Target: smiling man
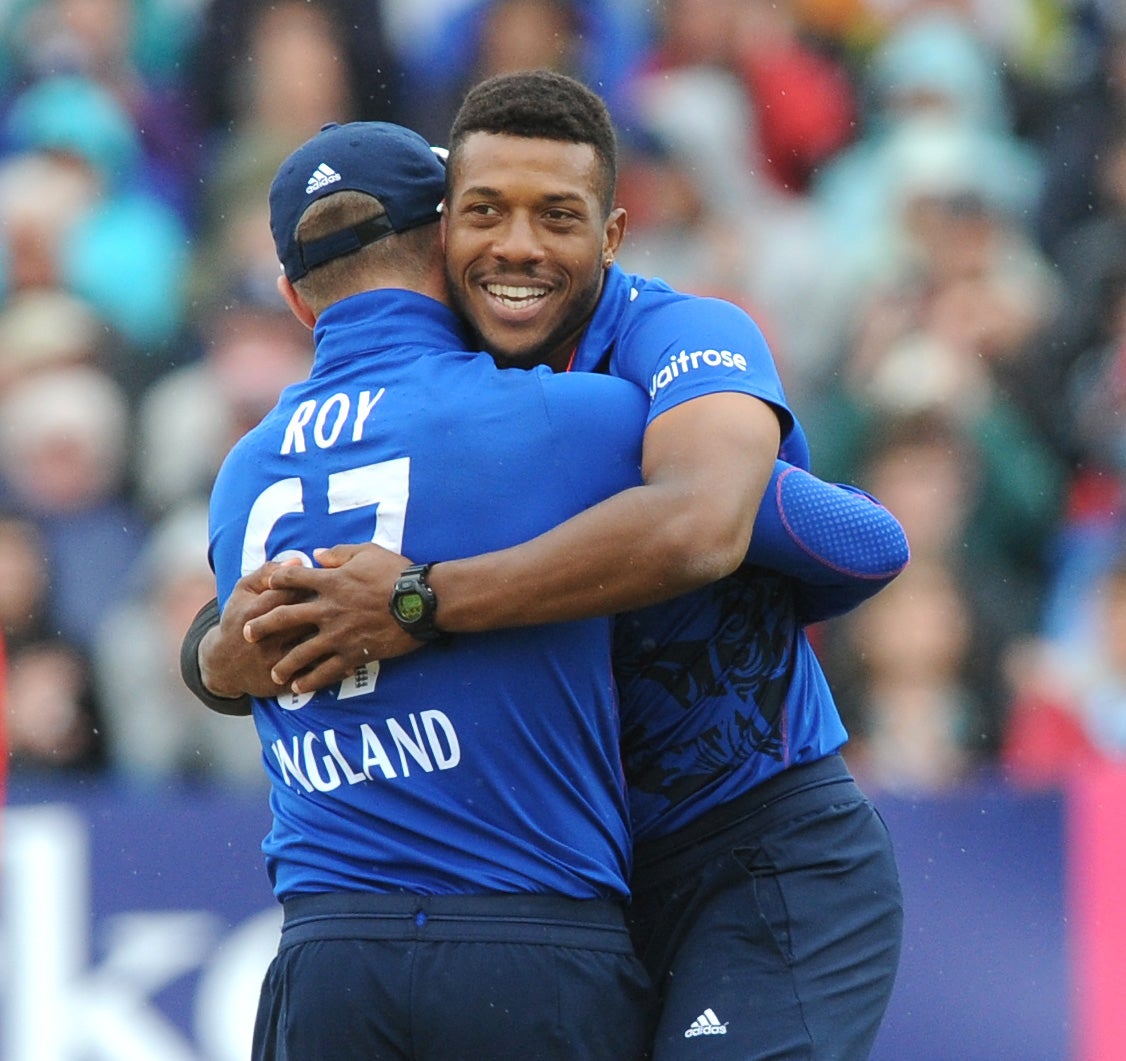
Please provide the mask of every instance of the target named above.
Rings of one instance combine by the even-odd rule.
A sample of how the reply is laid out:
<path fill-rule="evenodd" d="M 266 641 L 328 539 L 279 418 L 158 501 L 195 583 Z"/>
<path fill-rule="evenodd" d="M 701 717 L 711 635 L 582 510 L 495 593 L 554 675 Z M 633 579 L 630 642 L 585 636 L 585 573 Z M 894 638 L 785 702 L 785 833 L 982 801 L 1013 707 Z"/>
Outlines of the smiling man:
<path fill-rule="evenodd" d="M 617 613 L 614 654 L 635 852 L 631 917 L 635 944 L 663 994 L 654 1058 L 694 1057 L 704 1038 L 714 1058 L 866 1057 L 895 981 L 902 929 L 899 883 L 888 833 L 838 755 L 847 735 L 803 625 L 849 608 L 893 578 L 907 561 L 906 543 L 897 522 L 862 493 L 820 483 L 799 468 L 776 464 L 779 451 L 804 464 L 804 445 L 762 334 L 746 313 L 729 303 L 687 295 L 613 265 L 627 219 L 614 205 L 617 145 L 603 101 L 576 81 L 546 71 L 498 77 L 471 90 L 452 128 L 443 221 L 447 271 L 454 299 L 496 360 L 511 367 L 547 364 L 557 371 L 607 372 L 633 381 L 650 395 L 641 459 L 643 481 L 522 545 L 426 566 L 422 620 L 396 611 L 394 584 L 409 560 L 367 545 L 318 552 L 321 569 L 285 568 L 255 575 L 223 626 L 206 635 L 197 655 L 210 691 L 230 694 L 275 681 L 301 692 L 338 680 L 361 662 L 403 654 L 438 632 L 453 635 Z M 313 597 L 264 612 L 278 598 L 253 594 L 265 585 Z M 250 671 L 272 657 L 272 676 Z"/>
<path fill-rule="evenodd" d="M 452 181 L 447 205 L 446 262 L 456 305 L 474 323 L 482 342 L 500 364 L 522 367 L 545 362 L 563 372 L 601 294 L 604 270 L 612 263 L 625 232 L 625 211 L 614 207 L 602 175 L 610 160 L 601 157 L 593 145 L 560 141 L 542 141 L 534 159 L 527 159 L 526 139 L 478 132 L 459 140 L 450 163 L 455 173 L 471 174 L 471 183 Z"/>

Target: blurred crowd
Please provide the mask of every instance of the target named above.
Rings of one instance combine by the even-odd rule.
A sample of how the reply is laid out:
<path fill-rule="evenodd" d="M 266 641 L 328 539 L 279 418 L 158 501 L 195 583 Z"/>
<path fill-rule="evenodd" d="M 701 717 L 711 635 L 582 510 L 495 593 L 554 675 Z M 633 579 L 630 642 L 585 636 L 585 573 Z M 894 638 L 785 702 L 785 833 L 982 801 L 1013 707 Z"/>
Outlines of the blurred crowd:
<path fill-rule="evenodd" d="M 1117 0 L 6 0 L 0 6 L 0 624 L 6 649 L 5 721 L 12 772 L 111 772 L 138 783 L 195 778 L 262 784 L 253 726 L 199 709 L 178 680 L 178 646 L 191 616 L 214 592 L 206 555 L 208 486 L 227 449 L 310 364 L 311 337 L 279 300 L 265 194 L 277 163 L 328 120 L 385 119 L 404 122 L 441 144 L 463 92 L 478 79 L 512 69 L 550 67 L 581 77 L 609 101 L 622 142 L 620 201 L 630 212 L 623 266 L 744 305 L 767 333 L 821 477 L 870 489 L 904 522 L 913 548 L 909 570 L 863 608 L 811 631 L 850 728 L 849 763 L 868 788 L 927 794 L 1001 776 L 1023 787 L 1055 786 L 1089 763 L 1126 758 L 1126 6 Z"/>

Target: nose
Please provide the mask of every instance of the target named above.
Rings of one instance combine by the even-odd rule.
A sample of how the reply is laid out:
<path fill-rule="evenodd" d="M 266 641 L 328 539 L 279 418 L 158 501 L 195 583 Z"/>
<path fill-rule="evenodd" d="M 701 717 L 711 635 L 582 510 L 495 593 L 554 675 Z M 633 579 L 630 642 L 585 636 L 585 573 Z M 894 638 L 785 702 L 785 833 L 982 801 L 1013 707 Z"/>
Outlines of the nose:
<path fill-rule="evenodd" d="M 493 246 L 493 254 L 500 261 L 525 263 L 541 261 L 544 256 L 544 246 L 533 219 L 525 215 L 513 214 L 505 224 L 495 231 Z"/>

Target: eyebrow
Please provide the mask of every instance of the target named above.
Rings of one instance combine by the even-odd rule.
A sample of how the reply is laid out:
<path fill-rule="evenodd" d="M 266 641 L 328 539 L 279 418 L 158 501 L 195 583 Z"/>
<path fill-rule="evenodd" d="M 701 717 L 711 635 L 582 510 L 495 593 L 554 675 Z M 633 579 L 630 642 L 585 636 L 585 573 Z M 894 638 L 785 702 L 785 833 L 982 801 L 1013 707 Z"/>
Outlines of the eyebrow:
<path fill-rule="evenodd" d="M 475 186 L 458 190 L 454 188 L 455 198 L 469 196 L 495 199 L 501 197 L 501 192 L 497 189 L 487 186 Z"/>
<path fill-rule="evenodd" d="M 539 202 L 548 205 L 571 204 L 585 204 L 584 196 L 577 192 L 551 192 L 543 195 L 539 198 Z M 455 197 L 459 198 L 469 196 L 497 200 L 505 198 L 505 194 L 498 189 L 488 186 L 473 186 L 456 192 Z"/>

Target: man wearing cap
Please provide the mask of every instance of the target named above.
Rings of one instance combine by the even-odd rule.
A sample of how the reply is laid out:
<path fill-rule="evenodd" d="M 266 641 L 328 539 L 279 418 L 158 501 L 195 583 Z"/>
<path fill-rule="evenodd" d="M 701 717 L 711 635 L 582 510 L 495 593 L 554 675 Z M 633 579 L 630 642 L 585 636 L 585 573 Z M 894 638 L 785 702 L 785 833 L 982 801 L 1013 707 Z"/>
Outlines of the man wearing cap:
<path fill-rule="evenodd" d="M 749 524 L 780 441 L 799 464 L 807 456 L 762 335 L 746 315 L 729 304 L 682 294 L 612 265 L 625 217 L 613 208 L 614 144 L 608 116 L 595 95 L 570 78 L 540 72 L 496 78 L 470 91 L 451 135 L 446 264 L 458 303 L 500 363 L 611 372 L 634 380 L 650 394 L 644 452 L 645 487 L 624 492 L 525 546 L 438 564 L 427 571 L 426 622 L 455 635 L 631 608 L 618 621 L 614 655 L 622 699 L 625 761 L 636 841 L 631 916 L 637 943 L 663 994 L 654 1058 L 690 1057 L 704 1041 L 712 1057 L 866 1057 L 894 982 L 902 930 L 899 883 L 887 831 L 839 757 L 847 735 L 802 625 L 846 610 L 893 579 L 907 561 L 906 542 L 896 520 L 860 492 L 830 487 L 795 467 L 776 463 L 751 536 Z M 271 679 L 312 690 L 365 657 L 389 658 L 420 644 L 402 615 L 379 607 L 408 558 L 362 547 L 317 554 L 330 570 L 283 568 L 244 581 L 233 621 L 203 642 L 211 691 L 271 690 Z M 185 640 L 185 676 L 198 693 L 199 630 Z M 275 591 L 250 599 L 266 585 L 318 596 L 279 607 Z M 287 653 L 277 642 L 284 634 L 301 641 Z M 251 643 L 237 644 L 245 620 Z"/>
<path fill-rule="evenodd" d="M 649 981 L 632 952 L 621 905 L 628 892 L 629 838 L 606 618 L 443 640 L 426 621 L 425 567 L 405 573 L 397 599 L 417 638 L 437 642 L 426 656 L 375 664 L 322 692 L 252 701 L 271 791 L 272 827 L 263 843 L 268 873 L 285 915 L 279 950 L 264 980 L 254 1036 L 255 1058 L 548 1059 L 614 1061 L 643 1056 L 649 1011 Z M 212 493 L 210 553 L 222 602 L 242 576 L 269 560 L 310 563 L 314 549 L 340 541 L 368 541 L 435 561 L 513 545 L 638 482 L 645 401 L 634 385 L 605 377 L 500 371 L 489 356 L 466 353 L 461 324 L 447 303 L 436 211 L 444 193 L 444 167 L 422 138 L 396 125 L 356 123 L 326 127 L 283 162 L 270 191 L 271 226 L 284 272 L 278 286 L 296 316 L 314 330 L 315 358 L 309 378 L 286 389 L 274 410 L 231 450 Z"/>

